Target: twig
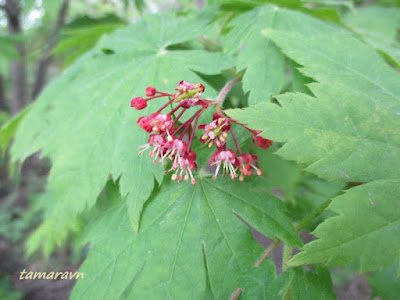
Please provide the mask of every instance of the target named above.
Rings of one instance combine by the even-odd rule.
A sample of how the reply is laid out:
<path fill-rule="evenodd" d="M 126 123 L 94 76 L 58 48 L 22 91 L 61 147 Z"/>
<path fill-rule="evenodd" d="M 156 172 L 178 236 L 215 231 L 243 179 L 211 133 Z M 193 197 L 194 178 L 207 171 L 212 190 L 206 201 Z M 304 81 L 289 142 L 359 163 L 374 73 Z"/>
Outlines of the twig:
<path fill-rule="evenodd" d="M 228 93 L 234 85 L 242 79 L 243 78 L 239 77 L 232 80 L 227 83 L 226 84 L 221 91 L 214 102 L 212 103 L 217 106 L 217 113 L 222 116 L 223 116 L 222 112 L 221 107 Z"/>
<path fill-rule="evenodd" d="M 259 267 L 261 264 L 272 252 L 279 244 L 281 241 L 280 239 L 276 239 L 265 251 L 262 255 L 257 261 L 254 266 L 257 267 Z"/>
<path fill-rule="evenodd" d="M 242 291 L 242 288 L 237 288 L 230 298 L 230 300 L 237 300 L 239 297 Z"/>

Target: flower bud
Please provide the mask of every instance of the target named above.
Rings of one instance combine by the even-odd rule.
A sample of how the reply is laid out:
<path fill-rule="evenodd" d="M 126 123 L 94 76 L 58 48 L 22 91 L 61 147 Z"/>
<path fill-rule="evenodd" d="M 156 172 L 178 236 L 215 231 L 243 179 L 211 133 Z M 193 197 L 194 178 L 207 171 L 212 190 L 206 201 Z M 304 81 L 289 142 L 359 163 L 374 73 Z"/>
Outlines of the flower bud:
<path fill-rule="evenodd" d="M 145 93 L 146 96 L 153 96 L 155 95 L 157 91 L 156 88 L 149 86 L 151 87 L 147 87 Z"/>
<path fill-rule="evenodd" d="M 147 107 L 147 101 L 145 100 L 141 97 L 136 97 L 131 100 L 131 107 L 133 107 L 137 109 L 138 110 L 145 109 L 143 108 Z"/>

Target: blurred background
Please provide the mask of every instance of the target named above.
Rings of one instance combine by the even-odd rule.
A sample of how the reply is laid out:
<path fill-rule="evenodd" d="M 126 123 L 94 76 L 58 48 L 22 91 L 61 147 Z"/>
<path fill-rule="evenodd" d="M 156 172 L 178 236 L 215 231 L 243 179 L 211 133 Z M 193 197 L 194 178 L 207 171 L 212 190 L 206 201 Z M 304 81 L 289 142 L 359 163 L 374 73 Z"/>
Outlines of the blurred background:
<path fill-rule="evenodd" d="M 228 1 L 183 0 L 0 0 L 0 126 L 22 110 L 37 97 L 46 85 L 57 77 L 66 68 L 87 51 L 91 49 L 102 36 L 137 20 L 144 14 L 168 11 L 180 12 L 189 9 L 200 9 L 207 4 L 217 4 Z M 72 236 L 66 245 L 57 249 L 50 257 L 45 259 L 39 252 L 29 257 L 25 257 L 25 241 L 34 228 L 41 222 L 40 196 L 44 189 L 50 165 L 49 161 L 39 159 L 37 155 L 33 155 L 19 167 L 20 171 L 14 173 L 9 163 L 9 156 L 6 150 L 0 157 L 0 299 L 67 299 L 74 282 L 69 280 L 17 280 L 20 271 L 24 269 L 31 271 L 76 271 L 86 255 L 87 249 L 78 243 L 79 236 Z M 371 299 L 371 289 L 367 280 L 352 269 L 341 268 L 334 271 L 334 282 L 336 291 L 340 299 Z M 354 10 L 377 1 L 341 1 L 351 5 Z M 382 4 L 399 5 L 398 1 L 378 1 Z M 264 238 L 258 237 L 261 243 Z"/>

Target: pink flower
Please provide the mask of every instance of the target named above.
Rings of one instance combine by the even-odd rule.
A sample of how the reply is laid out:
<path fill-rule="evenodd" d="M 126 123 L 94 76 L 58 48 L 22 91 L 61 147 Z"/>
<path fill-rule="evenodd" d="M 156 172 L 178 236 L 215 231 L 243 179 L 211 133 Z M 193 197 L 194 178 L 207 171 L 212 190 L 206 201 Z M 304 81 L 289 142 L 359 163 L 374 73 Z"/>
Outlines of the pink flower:
<path fill-rule="evenodd" d="M 174 90 L 181 92 L 182 94 L 188 92 L 188 91 L 193 89 L 194 87 L 194 85 L 184 80 L 179 82 L 177 88 Z"/>
<path fill-rule="evenodd" d="M 139 146 L 139 149 L 141 149 L 141 151 L 139 151 L 139 155 L 142 155 L 144 151 L 145 151 L 150 148 L 154 149 L 149 153 L 149 157 L 154 157 L 154 158 L 153 162 L 156 163 L 157 161 L 156 159 L 162 155 L 166 142 L 165 138 L 157 134 L 151 134 L 148 139 L 148 143 L 142 146 Z"/>
<path fill-rule="evenodd" d="M 236 163 L 235 165 L 240 169 L 238 170 L 242 173 L 239 177 L 239 179 L 242 183 L 244 180 L 244 176 L 251 176 L 252 174 L 252 169 L 256 170 L 257 175 L 261 176 L 262 175 L 262 171 L 255 166 L 258 160 L 258 156 L 251 154 L 242 154 L 236 158 Z"/>
<path fill-rule="evenodd" d="M 223 170 L 223 174 L 228 172 L 230 176 L 233 181 L 236 176 L 237 178 L 236 170 L 234 166 L 236 161 L 236 156 L 234 151 L 232 150 L 228 150 L 224 151 L 218 150 L 212 156 L 209 161 L 209 165 L 214 166 L 212 165 L 216 165 L 216 170 L 214 175 L 213 178 L 215 180 L 218 173 L 222 165 Z"/>
<path fill-rule="evenodd" d="M 149 133 L 152 131 L 152 127 L 149 123 L 149 117 L 145 116 L 143 116 L 138 119 L 137 124 L 144 130 Z"/>
<path fill-rule="evenodd" d="M 209 165 L 215 166 L 215 173 L 213 177 L 215 180 L 221 168 L 223 176 L 228 173 L 232 180 L 239 176 L 239 180 L 243 181 L 245 176 L 251 176 L 254 172 L 262 176 L 262 171 L 256 167 L 258 158 L 251 154 L 242 154 L 239 143 L 231 126 L 232 122 L 244 128 L 253 134 L 253 142 L 256 146 L 267 149 L 273 142 L 258 135 L 262 132 L 251 129 L 235 120 L 225 116 L 218 106 L 211 123 L 198 126 L 198 122 L 203 112 L 215 105 L 216 101 L 200 98 L 205 89 L 201 83 L 192 84 L 186 81 L 180 81 L 176 88 L 177 93 L 173 94 L 159 91 L 153 86 L 147 87 L 145 93 L 148 98 L 137 97 L 131 100 L 131 107 L 142 109 L 146 107 L 148 101 L 163 100 L 158 110 L 148 116 L 141 116 L 136 123 L 149 134 L 147 144 L 140 146 L 139 156 L 143 154 L 146 150 L 151 148 L 149 156 L 153 158 L 154 163 L 160 163 L 164 166 L 171 161 L 171 168 L 164 173 L 174 172 L 170 179 L 179 181 L 191 179 L 192 184 L 196 184 L 196 180 L 193 176 L 193 170 L 197 170 L 196 154 L 192 149 L 193 141 L 198 134 L 197 129 L 204 130 L 199 140 L 210 148 L 214 145 L 218 148 L 209 161 Z M 233 150 L 227 150 L 227 136 L 231 137 L 237 149 L 238 158 Z M 187 109 L 197 105 L 201 107 L 197 110 Z M 183 116 L 187 112 L 192 113 L 191 117 Z M 187 143 L 182 140 L 187 138 Z"/>
<path fill-rule="evenodd" d="M 145 95 L 151 97 L 149 96 L 153 96 L 155 95 L 157 91 L 156 88 L 152 87 L 147 87 L 145 93 Z"/>
<path fill-rule="evenodd" d="M 272 141 L 268 139 L 266 139 L 258 135 L 262 132 L 260 131 L 258 131 L 252 130 L 253 136 L 253 144 L 257 146 L 258 147 L 262 148 L 265 150 L 269 148 L 272 144 Z"/>
<path fill-rule="evenodd" d="M 201 142 L 207 144 L 210 149 L 214 144 L 217 146 L 218 150 L 226 144 L 226 139 L 228 136 L 228 132 L 231 127 L 230 122 L 225 118 L 218 116 L 220 115 L 214 114 L 214 120 L 210 123 L 206 125 L 201 125 L 197 128 L 206 130 L 200 139 Z"/>
<path fill-rule="evenodd" d="M 191 178 L 191 182 L 194 186 L 196 184 L 196 180 L 193 175 L 192 171 L 197 169 L 197 164 L 195 163 L 196 157 L 196 155 L 194 151 L 192 151 L 188 153 L 185 153 L 177 158 L 174 159 L 170 170 L 164 173 L 168 173 L 172 171 L 176 171 L 175 172 L 170 179 L 174 181 L 176 178 L 178 183 L 183 180 L 187 181 Z"/>
<path fill-rule="evenodd" d="M 147 101 L 145 100 L 141 97 L 137 97 L 131 100 L 131 107 L 133 107 L 137 109 L 137 110 L 141 110 L 145 108 L 146 106 L 147 108 Z"/>
<path fill-rule="evenodd" d="M 151 114 L 148 122 L 151 127 L 152 127 L 152 131 L 159 133 L 162 133 L 172 128 L 172 122 L 171 117 L 169 114 L 153 113 L 155 114 Z"/>

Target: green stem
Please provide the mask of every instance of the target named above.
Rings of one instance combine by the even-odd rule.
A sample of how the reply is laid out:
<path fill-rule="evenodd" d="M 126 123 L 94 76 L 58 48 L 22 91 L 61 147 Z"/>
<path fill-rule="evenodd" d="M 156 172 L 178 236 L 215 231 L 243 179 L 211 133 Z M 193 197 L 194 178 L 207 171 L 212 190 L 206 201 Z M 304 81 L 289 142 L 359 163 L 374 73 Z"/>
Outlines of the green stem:
<path fill-rule="evenodd" d="M 314 220 L 316 216 L 323 212 L 329 205 L 331 203 L 331 199 L 328 199 L 319 206 L 309 213 L 306 217 L 302 219 L 298 225 L 296 227 L 296 232 L 299 232 L 306 227 Z"/>
<path fill-rule="evenodd" d="M 261 264 L 272 252 L 279 244 L 281 241 L 280 239 L 276 239 L 265 251 L 262 255 L 257 261 L 254 266 L 257 267 L 259 267 Z"/>
<path fill-rule="evenodd" d="M 292 255 L 292 250 L 294 249 L 286 244 L 285 243 L 283 251 L 282 266 L 282 270 L 285 271 L 288 267 L 287 262 L 291 259 Z"/>

